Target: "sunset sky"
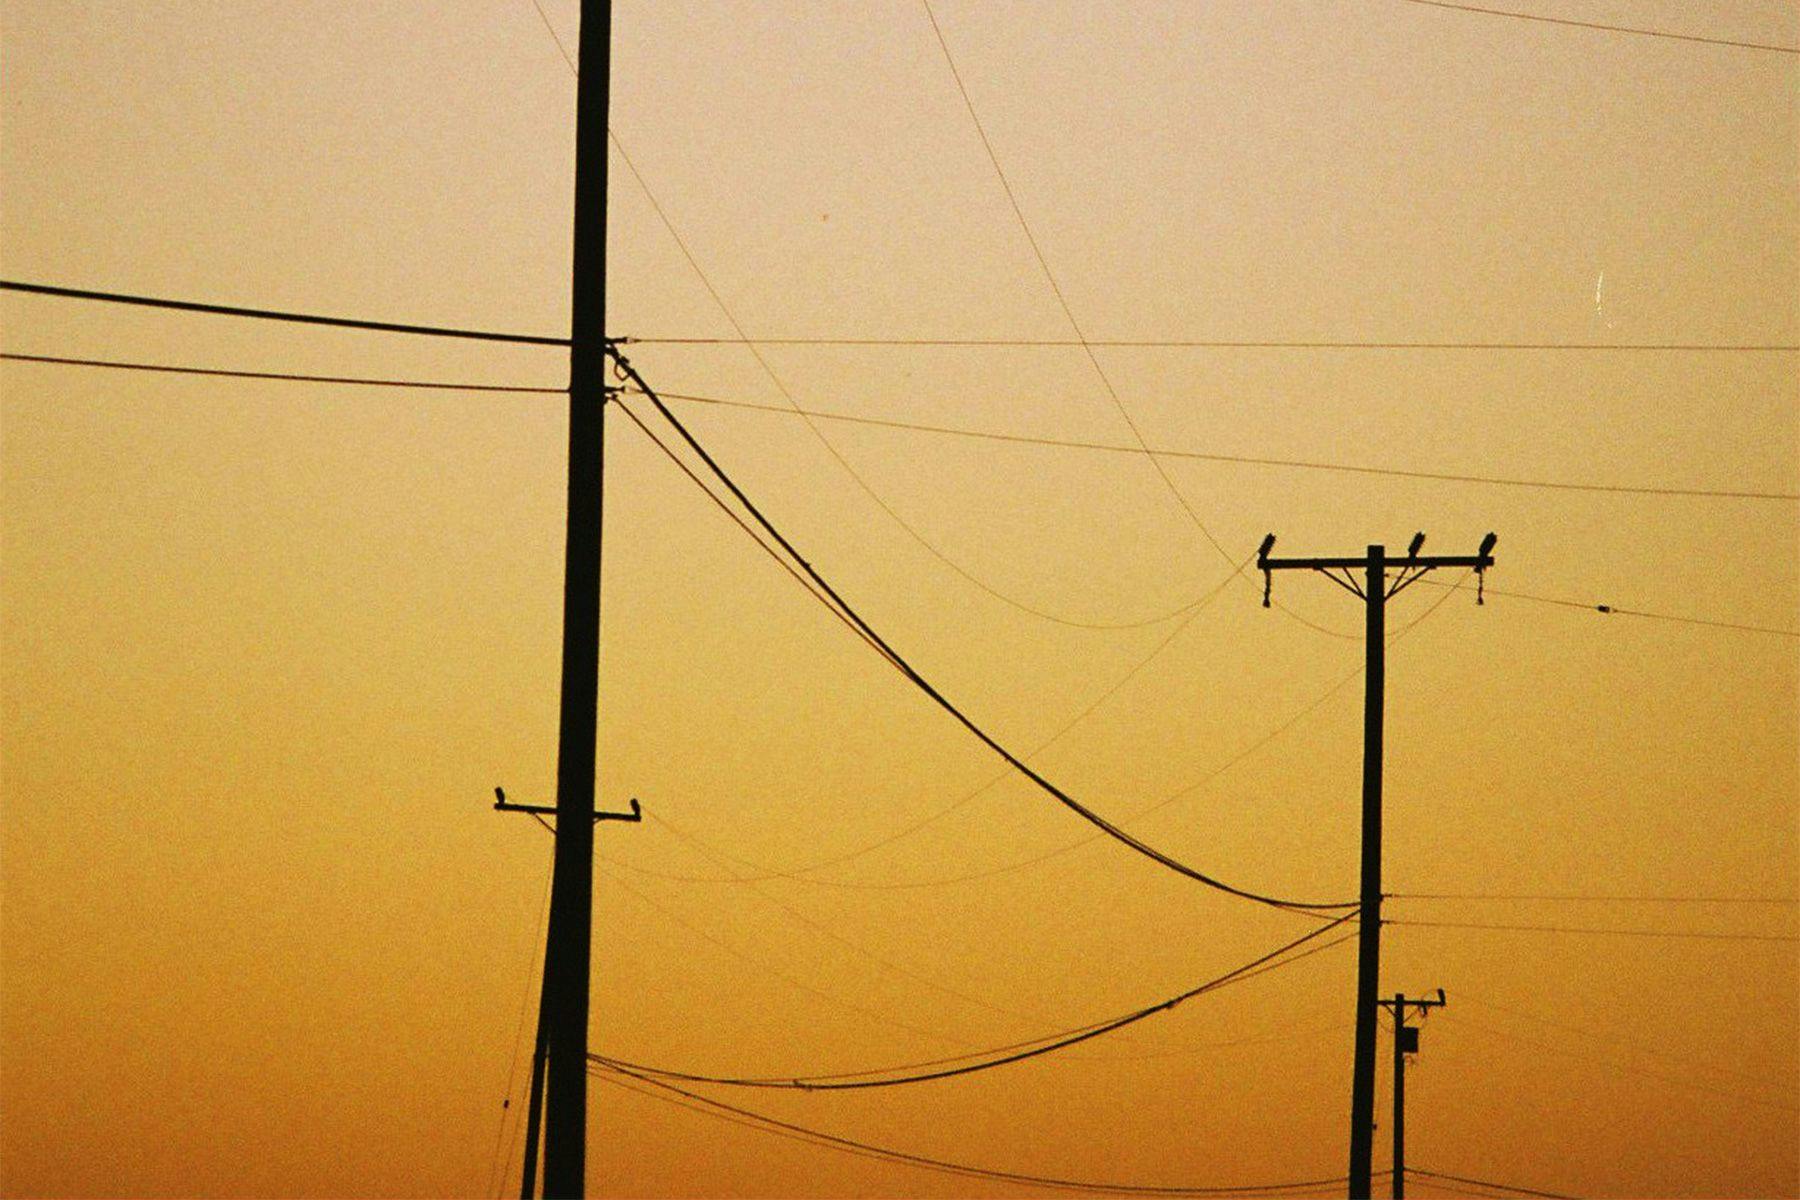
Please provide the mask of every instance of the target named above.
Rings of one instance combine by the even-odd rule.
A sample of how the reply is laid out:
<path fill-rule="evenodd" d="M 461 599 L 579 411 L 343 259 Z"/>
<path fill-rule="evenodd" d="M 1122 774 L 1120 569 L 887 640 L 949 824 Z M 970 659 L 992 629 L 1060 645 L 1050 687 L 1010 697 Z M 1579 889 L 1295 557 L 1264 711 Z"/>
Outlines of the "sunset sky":
<path fill-rule="evenodd" d="M 1610 492 L 1330 471 L 1003 441 L 670 399 L 676 414 L 831 583 L 939 688 L 1057 784 L 1155 847 L 1239 886 L 1288 896 L 1355 896 L 1362 740 L 1362 607 L 1316 574 L 1228 577 L 1270 530 L 1291 555 L 1499 543 L 1484 606 L 1452 571 L 1389 606 L 1385 883 L 1386 901 L 1381 992 L 1448 992 L 1408 1073 L 1408 1160 L 1418 1168 L 1585 1196 L 1796 1196 L 1800 1172 L 1800 54 L 1721 42 L 1800 48 L 1800 10 L 1782 0 L 1495 0 L 1494 7 L 1714 41 L 1521 20 L 1398 0 L 1216 0 L 1128 4 L 931 1 L 942 35 L 1043 261 L 1033 251 L 920 2 L 620 3 L 612 33 L 611 175 L 607 327 L 664 392 L 1051 440 L 1166 450 L 1625 489 Z M 462 1196 L 515 1194 L 552 838 L 491 799 L 554 800 L 566 473 L 566 399 L 139 373 L 0 361 L 0 1194 L 6 1196 Z M 705 1074 L 806 1075 L 938 1058 L 1088 1024 L 1163 1000 L 1298 937 L 1308 921 L 1202 888 L 1111 841 L 1013 775 L 964 730 L 817 605 L 616 410 L 608 416 L 598 802 L 642 801 L 648 820 L 597 827 L 592 1045 L 607 1054 Z M 0 277 L 399 322 L 567 334 L 575 87 L 577 1 L 103 3 L 0 2 Z M 850 1093 L 695 1091 L 834 1135 L 998 1170 L 1158 1185 L 1226 1186 L 1344 1174 L 1356 955 L 1346 943 L 1063 1052 L 958 1079 Z M 562 387 L 566 351 L 307 327 L 0 293 L 0 352 L 262 371 Z M 589 1192 L 633 1196 L 1048 1195 L 805 1146 L 596 1080 L 590 1086 Z M 671 338 L 1068 341 L 1089 340 L 1383 343 L 1350 348 L 799 345 L 669 344 Z M 1376 1167 L 1387 1167 L 1391 1042 L 1378 1047 Z"/>

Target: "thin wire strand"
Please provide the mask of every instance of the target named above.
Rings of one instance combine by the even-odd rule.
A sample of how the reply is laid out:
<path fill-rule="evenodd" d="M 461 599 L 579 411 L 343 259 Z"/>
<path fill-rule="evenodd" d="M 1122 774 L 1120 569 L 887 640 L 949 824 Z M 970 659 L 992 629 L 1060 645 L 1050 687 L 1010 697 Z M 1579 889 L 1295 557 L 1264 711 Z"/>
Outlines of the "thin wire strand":
<path fill-rule="evenodd" d="M 759 509 L 660 398 L 615 346 L 607 349 L 622 373 L 639 387 L 661 415 L 756 522 L 834 602 L 891 656 L 909 680 L 973 735 L 1052 798 L 1116 840 L 1170 870 L 1220 891 L 1284 910 L 1358 908 L 1358 901 L 1316 902 L 1273 897 L 1240 888 L 1206 874 L 1145 843 L 1071 797 L 994 738 L 919 673 L 857 613 Z"/>
<path fill-rule="evenodd" d="M 1789 943 L 1800 942 L 1800 935 L 1722 932 L 1716 931 L 1685 931 L 1632 928 L 1583 927 L 1555 925 L 1431 921 L 1391 919 L 1383 921 L 1385 925 L 1424 928 L 1521 932 L 1536 932 L 1657 938 Z"/>
<path fill-rule="evenodd" d="M 1283 722 L 1207 773 L 1126 819 L 1135 822 L 1176 802 L 1216 779 L 1272 742 L 1319 708 L 1362 675 L 1364 667 L 1359 664 L 1338 681 Z M 1100 840 L 1097 834 L 1077 839 L 1051 850 L 1005 864 L 960 875 L 923 880 L 872 882 L 817 879 L 808 881 L 828 886 L 865 890 L 906 890 L 974 882 L 1029 868 L 1072 852 Z M 1454 591 L 1454 586 L 1425 610 L 1422 614 L 1390 636 L 1390 644 L 1401 639 L 1436 612 Z M 1466 581 L 1467 572 L 1457 585 Z"/>
<path fill-rule="evenodd" d="M 535 345 L 569 347 L 569 337 L 523 334 L 456 327 L 422 325 L 216 304 L 0 279 L 0 290 L 31 294 L 198 313 L 414 335 Z"/>
<path fill-rule="evenodd" d="M 1100 1037 L 1176 1007 L 1185 1001 L 1262 973 L 1258 968 L 1283 966 L 1306 956 L 1280 957 L 1357 916 L 1353 912 L 1300 936 L 1276 950 L 1176 996 L 1119 1017 L 984 1051 L 980 1056 L 960 1055 L 923 1063 L 827 1074 L 752 1077 L 708 1075 L 647 1065 L 607 1055 L 589 1054 L 593 1062 L 669 1079 L 753 1089 L 782 1089 L 807 1091 L 860 1090 L 942 1080 L 971 1074 L 1035 1058 Z M 1329 948 L 1359 935 L 1354 931 L 1316 948 Z M 954 1066 L 939 1066 L 943 1063 L 960 1063 Z"/>
<path fill-rule="evenodd" d="M 1562 26 L 1745 49 L 1800 55 L 1800 48 L 1782 45 L 1680 33 L 1656 29 L 1570 19 L 1513 10 L 1499 9 L 1445 0 L 1406 0 L 1406 2 L 1446 10 Z"/>
<path fill-rule="evenodd" d="M 807 408 L 806 415 L 826 420 L 866 426 L 1034 446 L 1234 464 L 1520 488 L 1665 497 L 1800 501 L 1800 493 L 1589 483 L 1434 471 L 1138 446 L 1002 432 L 865 416 Z M 791 416 L 796 414 L 792 408 L 770 404 L 664 391 L 664 399 Z"/>
<path fill-rule="evenodd" d="M 1458 997 L 1459 1004 L 1467 1004 L 1528 1021 L 1593 1041 L 1606 1042 L 1668 1063 L 1685 1071 L 1720 1076 L 1758 1088 L 1769 1088 L 1769 1079 L 1733 1070 L 1710 1061 L 1701 1061 L 1671 1054 L 1665 1049 L 1634 1040 L 1615 1033 L 1603 1032 L 1572 1023 L 1559 1021 L 1539 1014 L 1461 993 Z M 1791 1080 L 1789 1086 L 1796 1086 Z"/>
<path fill-rule="evenodd" d="M 1464 1176 L 1436 1172 L 1409 1166 L 1405 1168 L 1405 1174 L 1422 1176 L 1427 1179 L 1447 1180 L 1527 1196 L 1547 1198 L 1545 1200 L 1580 1200 L 1570 1195 L 1483 1180 Z"/>
<path fill-rule="evenodd" d="M 1487 595 L 1528 601 L 1545 605 L 1594 612 L 1606 615 L 1620 615 L 1665 622 L 1795 638 L 1800 638 L 1800 630 L 1656 612 L 1601 603 L 1589 603 L 1489 587 L 1485 590 Z M 1421 581 L 1430 586 L 1445 587 L 1443 583 L 1428 579 Z"/>
<path fill-rule="evenodd" d="M 902 1021 L 876 1009 L 868 1007 L 808 983 L 737 949 L 722 939 L 689 921 L 610 871 L 607 878 L 645 905 L 680 927 L 710 943 L 730 956 L 797 989 L 892 1028 L 937 1042 L 955 1044 L 957 1040 L 939 1031 Z"/>
<path fill-rule="evenodd" d="M 928 554 L 979 590 L 1021 612 L 1066 627 L 1103 631 L 1139 628 L 1171 620 L 1201 603 L 1199 599 L 1186 601 L 1171 609 L 1146 617 L 1107 621 L 1068 617 L 1030 604 L 991 585 L 940 549 L 873 487 L 801 406 L 795 396 L 759 348 L 746 334 L 743 326 L 702 267 L 617 136 L 609 128 L 609 138 L 660 221 L 718 309 L 788 405 L 788 410 L 800 416 L 820 444 L 866 496 Z"/>
<path fill-rule="evenodd" d="M 745 883 L 773 879 L 783 879 L 831 886 L 833 881 L 808 878 L 815 872 L 850 861 L 909 837 L 966 806 L 1014 773 L 1008 765 L 961 797 L 900 829 L 851 850 L 781 871 L 740 857 L 657 815 L 651 816 L 678 837 L 705 848 L 752 873 L 748 875 L 702 876 L 656 871 L 617 859 L 609 860 L 641 873 L 688 882 L 717 883 Z M 1122 689 L 1168 647 L 1193 621 L 1204 606 L 1193 609 L 1134 665 L 1047 738 L 1025 754 L 1028 759 L 1036 759 L 1094 713 Z M 1227 581 L 1222 581 L 1205 600 L 1209 601 L 1223 590 Z"/>
<path fill-rule="evenodd" d="M 519 1010 L 504 1095 L 509 1101 L 512 1096 L 521 1040 L 529 1005 L 533 983 L 540 978 L 534 965 L 539 961 L 538 950 L 547 934 L 544 918 L 547 907 L 553 873 L 553 859 L 547 867 L 538 911 L 526 949 L 532 953 L 531 965 L 525 970 L 526 982 Z M 512 1116 L 510 1105 L 506 1104 L 503 1109 L 491 1162 L 488 1186 L 483 1193 L 503 1197 L 505 1181 L 511 1166 L 511 1145 L 507 1142 L 506 1132 Z M 502 1146 L 506 1150 L 504 1164 L 500 1163 Z"/>
<path fill-rule="evenodd" d="M 663 1081 L 596 1065 L 590 1068 L 597 1076 L 622 1085 L 621 1081 L 606 1074 L 624 1075 L 663 1092 L 706 1106 L 704 1110 L 715 1116 L 732 1116 L 766 1132 L 784 1134 L 849 1153 L 960 1175 L 1059 1190 L 1172 1196 L 1191 1195 L 1278 1195 L 1342 1184 L 1346 1177 L 1276 1183 L 1237 1185 L 1222 1187 L 1189 1187 L 1097 1182 L 1008 1172 L 928 1157 L 818 1131 L 717 1100 Z M 1382 1177 L 1392 1172 L 1380 1171 L 1374 1174 Z"/>
<path fill-rule="evenodd" d="M 1384 894 L 1389 899 L 1440 901 L 1523 901 L 1607 903 L 1708 904 L 1724 904 L 1800 906 L 1800 899 L 1790 897 L 1694 896 L 1504 892 L 1488 893 L 1462 892 L 1389 892 Z"/>
<path fill-rule="evenodd" d="M 1087 360 L 1111 402 L 1170 495 L 1204 539 L 1229 566 L 1234 557 L 1214 535 L 1175 482 L 1158 456 L 1151 452 L 1138 425 L 1100 361 L 1072 309 L 1028 221 L 981 120 L 929 0 L 920 0 L 942 54 L 983 148 L 1036 261 Z M 1301 618 L 1284 603 L 1277 606 L 1280 611 L 1315 631 L 1353 641 L 1356 637 Z M 1241 579 L 1252 588 L 1255 583 L 1244 575 L 1244 566 L 1237 565 L 1232 577 Z"/>
<path fill-rule="evenodd" d="M 1787 1112 L 1800 1112 L 1800 1105 L 1722 1086 L 1715 1081 L 1699 1081 L 1689 1075 L 1658 1071 L 1569 1044 L 1566 1039 L 1554 1042 L 1472 1021 L 1465 1016 L 1443 1013 L 1437 1018 L 1460 1028 L 1471 1029 L 1530 1047 L 1541 1057 L 1545 1052 L 1556 1056 L 1571 1054 L 1614 1069 L 1694 1091 Z"/>
<path fill-rule="evenodd" d="M 1178 339 L 1086 339 L 1002 338 L 852 337 L 687 337 L 650 335 L 618 339 L 623 344 L 691 346 L 736 346 L 746 344 L 783 347 L 889 348 L 1070 348 L 1083 346 L 1124 349 L 1212 349 L 1233 350 L 1368 351 L 1671 352 L 1800 353 L 1800 344 L 1768 343 L 1598 343 L 1466 341 Z"/>
<path fill-rule="evenodd" d="M 339 376 L 199 367 L 180 365 L 0 352 L 0 360 L 118 370 L 261 380 L 366 386 L 389 388 L 495 393 L 567 394 L 567 387 L 532 386 Z"/>

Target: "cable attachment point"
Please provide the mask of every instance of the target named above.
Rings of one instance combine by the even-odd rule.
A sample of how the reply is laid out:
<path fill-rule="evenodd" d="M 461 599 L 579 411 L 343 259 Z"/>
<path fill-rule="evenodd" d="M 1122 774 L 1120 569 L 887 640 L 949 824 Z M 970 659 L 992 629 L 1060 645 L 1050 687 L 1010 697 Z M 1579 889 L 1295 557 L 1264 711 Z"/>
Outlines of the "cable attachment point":
<path fill-rule="evenodd" d="M 1478 580 L 1477 605 L 1484 605 L 1485 569 L 1493 564 L 1492 552 L 1497 542 L 1497 534 L 1490 531 L 1485 536 L 1480 544 L 1477 557 L 1478 560 L 1474 568 Z"/>
<path fill-rule="evenodd" d="M 1259 548 L 1257 557 L 1258 565 L 1264 575 L 1265 583 L 1262 601 L 1262 607 L 1267 608 L 1271 607 L 1272 572 L 1268 565 L 1268 556 L 1276 541 L 1276 536 L 1272 532 L 1266 535 Z"/>

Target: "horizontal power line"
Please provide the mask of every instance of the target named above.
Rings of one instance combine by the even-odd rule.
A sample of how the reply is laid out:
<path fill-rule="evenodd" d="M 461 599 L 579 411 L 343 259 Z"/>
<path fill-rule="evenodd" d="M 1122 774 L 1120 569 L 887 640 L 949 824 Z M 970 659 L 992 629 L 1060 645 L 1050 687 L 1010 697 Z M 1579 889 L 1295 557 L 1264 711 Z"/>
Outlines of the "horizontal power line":
<path fill-rule="evenodd" d="M 1544 893 L 1512 892 L 1507 893 L 1445 892 L 1385 892 L 1384 897 L 1391 899 L 1440 901 L 1528 901 L 1606 903 L 1713 904 L 1800 906 L 1800 899 L 1776 897 L 1715 896 L 1680 896 L 1660 895 Z"/>
<path fill-rule="evenodd" d="M 1384 925 L 1445 929 L 1556 933 L 1657 938 L 1795 943 L 1800 941 L 1800 935 L 1701 931 L 1663 930 L 1656 929 L 1526 924 L 1433 921 L 1393 919 L 1384 921 Z"/>
<path fill-rule="evenodd" d="M 1609 604 L 1578 601 L 1496 588 L 1486 587 L 1486 594 L 1558 607 L 1665 622 L 1795 638 L 1800 638 L 1800 630 L 1650 611 Z M 1450 585 L 1426 578 L 1418 581 L 1432 587 L 1446 587 Z"/>
<path fill-rule="evenodd" d="M 569 337 L 512 333 L 457 327 L 431 326 L 306 313 L 284 310 L 244 307 L 0 279 L 0 290 L 23 293 L 189 312 L 394 333 L 524 344 L 568 347 Z"/>
<path fill-rule="evenodd" d="M 617 1068 L 595 1066 L 589 1068 L 602 1080 L 639 1092 L 616 1077 L 622 1075 L 661 1091 L 665 1100 L 680 1097 L 706 1108 L 696 1110 L 769 1132 L 860 1156 L 959 1175 L 1058 1190 L 1164 1196 L 1243 1195 L 1280 1195 L 1341 1185 L 1346 1177 L 1222 1186 L 1158 1185 L 1080 1180 L 999 1170 L 924 1156 L 819 1131 L 720 1101 L 672 1084 Z M 1377 1177 L 1391 1172 L 1376 1172 Z"/>
<path fill-rule="evenodd" d="M 1560 342 L 1198 339 L 948 338 L 818 337 L 716 337 L 634 336 L 616 339 L 619 344 L 686 346 L 742 345 L 761 346 L 873 348 L 1059 348 L 1307 350 L 1442 351 L 1497 351 L 1800 352 L 1800 344 L 1774 343 L 1584 343 Z"/>
<path fill-rule="evenodd" d="M 1524 488 L 1673 497 L 1746 499 L 1800 502 L 1800 493 L 1603 484 L 1444 472 L 1141 446 L 976 429 L 755 402 L 694 394 L 660 391 L 666 399 L 792 416 L 798 415 L 858 425 L 1028 445 L 1166 458 Z"/>
<path fill-rule="evenodd" d="M 567 387 L 533 386 L 342 376 L 200 367 L 172 364 L 0 352 L 0 360 L 128 371 L 325 384 L 338 384 L 392 388 L 502 393 L 567 394 Z"/>
<path fill-rule="evenodd" d="M 608 1055 L 589 1054 L 594 1063 L 669 1079 L 746 1088 L 815 1091 L 867 1089 L 941 1080 L 971 1074 L 1031 1059 L 1097 1038 L 1174 1008 L 1188 1000 L 1294 962 L 1358 936 L 1354 931 L 1286 959 L 1281 957 L 1356 917 L 1353 913 L 1338 918 L 1270 952 L 1185 992 L 1119 1017 L 986 1050 L 898 1066 L 829 1074 L 748 1077 L 698 1073 L 647 1065 Z"/>
<path fill-rule="evenodd" d="M 1499 9 L 1445 0 L 1405 0 L 1410 3 L 1453 11 L 1592 30 L 1795 55 L 1800 55 L 1800 48 L 1783 45 L 1681 33 L 1657 29 L 1578 20 L 1514 10 Z"/>

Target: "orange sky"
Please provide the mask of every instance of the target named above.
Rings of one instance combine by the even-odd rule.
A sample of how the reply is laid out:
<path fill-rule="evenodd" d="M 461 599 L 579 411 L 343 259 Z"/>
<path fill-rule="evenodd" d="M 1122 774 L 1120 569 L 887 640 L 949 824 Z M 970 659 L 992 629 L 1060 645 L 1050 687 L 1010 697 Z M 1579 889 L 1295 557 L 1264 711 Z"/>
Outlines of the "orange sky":
<path fill-rule="evenodd" d="M 533 982 L 550 840 L 530 820 L 491 811 L 491 787 L 546 801 L 554 779 L 565 431 L 561 399 L 137 375 L 8 362 L 0 368 L 0 1182 L 4 1195 L 475 1195 L 492 1186 L 504 1096 L 524 1093 L 518 1014 Z M 1486 17 L 1387 0 L 1109 6 L 940 3 L 937 19 L 1068 306 L 1091 338 L 1779 344 L 1800 342 L 1800 60 L 1791 55 Z M 996 773 L 996 760 L 809 600 L 623 420 L 609 423 L 599 795 L 658 819 L 599 828 L 593 1042 L 623 1056 L 705 1071 L 804 1074 L 940 1056 L 1095 1021 L 1166 997 L 1268 950 L 1305 926 L 1186 882 L 1104 840 L 998 874 L 1092 831 L 1014 779 L 901 839 L 803 879 L 703 883 L 752 862 L 783 871 L 858 851 L 946 808 Z M 531 3 L 84 5 L 13 0 L 0 9 L 0 275 L 248 305 L 556 334 L 566 330 L 574 79 Z M 1034 749 L 1140 664 L 1132 678 L 1033 764 L 1136 835 L 1230 881 L 1276 893 L 1354 893 L 1362 694 L 1358 644 L 1312 631 L 1232 585 L 1188 621 L 1094 630 L 1169 613 L 1228 572 L 1144 458 L 820 422 L 833 448 L 942 558 L 907 535 L 796 417 L 688 404 L 678 414 L 879 630 L 1009 745 Z M 1800 894 L 1800 663 L 1793 638 L 1457 594 L 1389 655 L 1386 880 L 1394 891 L 1783 897 Z M 979 143 L 923 10 L 914 4 L 619 4 L 611 124 L 724 302 L 756 335 L 1064 339 L 1070 330 Z M 1793 944 L 1404 927 L 1385 933 L 1382 992 L 1448 990 L 1407 1084 L 1414 1165 L 1583 1195 L 1792 1195 L 1800 1191 L 1800 961 Z M 1793 353 L 1099 349 L 1100 364 L 1151 446 L 1478 475 L 1784 493 L 1800 492 L 1800 397 Z M 791 1121 L 936 1157 L 1049 1174 L 1195 1185 L 1343 1172 L 1355 955 L 1346 945 L 1062 1054 L 954 1081 L 847 1094 L 719 1094 Z M 1351 553 L 1425 529 L 1442 554 L 1500 533 L 1495 589 L 1792 630 L 1800 625 L 1795 503 L 1544 491 L 1168 459 L 1171 481 L 1235 560 L 1275 529 L 1285 553 Z M 348 375 L 558 385 L 560 353 L 130 310 L 2 295 L 5 351 Z M 1132 436 L 1080 349 L 771 348 L 766 361 L 801 405 L 862 415 L 1123 444 Z M 800 1146 L 595 1083 L 590 1189 L 620 1195 L 1035 1195 Z M 727 336 L 731 328 L 615 155 L 608 328 L 618 337 Z M 1795 935 L 1789 906 L 1390 900 L 1392 919 Z M 1533 12 L 1740 40 L 1800 45 L 1792 5 L 1532 0 Z M 668 391 L 785 403 L 744 348 L 639 345 L 632 360 Z M 1360 637 L 1356 602 L 1318 577 L 1285 574 L 1275 594 L 1306 620 Z M 1376 1166 L 1387 1165 L 1387 1034 L 1382 1035 Z M 1393 601 L 1396 629 L 1441 598 L 1422 586 Z M 544 0 L 548 21 L 574 46 L 575 0 Z"/>

